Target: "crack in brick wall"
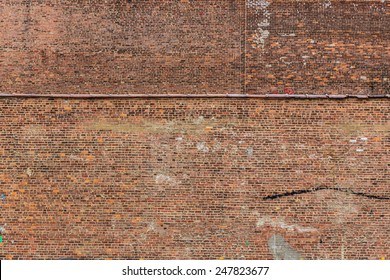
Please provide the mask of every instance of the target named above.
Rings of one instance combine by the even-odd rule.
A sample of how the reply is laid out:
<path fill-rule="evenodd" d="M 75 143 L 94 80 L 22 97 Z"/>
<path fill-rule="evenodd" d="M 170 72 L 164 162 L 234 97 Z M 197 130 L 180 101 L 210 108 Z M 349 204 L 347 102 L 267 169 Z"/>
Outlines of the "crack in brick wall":
<path fill-rule="evenodd" d="M 388 229 L 390 225 L 389 206 L 389 108 L 387 99 L 295 100 L 255 99 L 177 99 L 95 99 L 86 101 L 73 99 L 11 99 L 0 99 L 0 165 L 1 207 L 0 226 L 5 228 L 0 249 L 0 259 L 105 259 L 162 259 L 257 259 L 286 258 L 282 253 L 291 246 L 303 259 L 377 259 L 390 257 Z M 270 247 L 268 241 L 275 235 L 281 236 L 288 246 Z"/>

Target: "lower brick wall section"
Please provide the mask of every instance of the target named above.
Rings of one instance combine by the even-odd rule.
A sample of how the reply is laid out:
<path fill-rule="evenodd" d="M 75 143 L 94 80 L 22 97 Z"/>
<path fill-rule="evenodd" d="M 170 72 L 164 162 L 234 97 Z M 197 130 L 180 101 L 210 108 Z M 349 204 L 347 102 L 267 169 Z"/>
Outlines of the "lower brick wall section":
<path fill-rule="evenodd" d="M 385 99 L 355 100 L 187 99 L 120 99 L 116 100 L 16 99 L 0 99 L 0 158 L 1 210 L 0 223 L 3 239 L 0 248 L 0 259 L 107 259 L 215 259 L 220 258 L 233 259 L 369 259 L 390 258 L 390 138 L 389 100 Z"/>

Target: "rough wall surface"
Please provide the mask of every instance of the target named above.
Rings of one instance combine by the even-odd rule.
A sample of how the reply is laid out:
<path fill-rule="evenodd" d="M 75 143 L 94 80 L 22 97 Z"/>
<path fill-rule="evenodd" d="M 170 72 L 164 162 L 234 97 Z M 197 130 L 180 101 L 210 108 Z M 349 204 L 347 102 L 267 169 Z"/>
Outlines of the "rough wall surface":
<path fill-rule="evenodd" d="M 227 94 L 240 92 L 242 85 L 242 46 L 243 14 L 240 7 L 245 7 L 238 1 L 185 1 L 169 0 L 165 1 L 89 0 L 61 0 L 33 1 L 12 0 L 0 2 L 0 61 L 5 67 L 1 67 L 0 91 L 8 92 L 53 93 L 92 93 L 109 94 L 128 93 L 169 94 L 186 93 L 190 94 L 209 93 Z"/>
<path fill-rule="evenodd" d="M 218 99 L 195 98 L 199 94 L 285 94 L 289 96 L 303 94 L 361 95 L 370 97 L 389 94 L 389 1 L 305 1 L 229 0 L 213 1 L 171 0 L 162 1 L 120 0 L 5 0 L 0 2 L 0 94 L 106 94 L 189 94 L 194 98 L 137 99 L 0 98 L 0 236 L 0 259 L 114 258 L 119 259 L 230 259 L 367 259 L 390 258 L 390 110 L 388 98 L 347 99 Z"/>
<path fill-rule="evenodd" d="M 390 95 L 390 76 L 389 72 L 390 50 L 390 4 L 388 0 L 354 1 L 310 0 L 304 1 L 278 0 L 212 0 L 208 1 L 182 0 L 153 1 L 149 0 L 77 0 L 9 0 L 0 2 L 0 92 L 19 93 L 98 94 L 256 94 L 260 93 L 362 95 Z"/>
<path fill-rule="evenodd" d="M 0 258 L 94 258 L 155 259 L 159 258 L 198 259 L 232 258 L 243 259 L 281 258 L 330 259 L 374 259 L 390 257 L 390 169 L 390 110 L 387 99 L 352 100 L 284 100 L 204 99 L 167 99 L 75 100 L 43 99 L 1 99 L 0 144 L 0 181 L 2 194 L 0 223 L 5 229 L 0 250 Z"/>
<path fill-rule="evenodd" d="M 356 94 L 367 95 L 390 94 L 390 1 L 333 1 L 329 0 L 289 1 L 247 0 L 247 34 L 246 73 L 247 93 L 272 93 L 305 94 L 305 93 L 346 95 Z"/>

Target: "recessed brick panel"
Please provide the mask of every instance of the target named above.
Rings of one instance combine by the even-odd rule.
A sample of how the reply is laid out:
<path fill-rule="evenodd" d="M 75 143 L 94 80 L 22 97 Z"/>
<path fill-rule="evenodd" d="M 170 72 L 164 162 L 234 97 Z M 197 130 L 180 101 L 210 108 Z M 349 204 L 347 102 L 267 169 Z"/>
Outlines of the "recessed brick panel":
<path fill-rule="evenodd" d="M 1 73 L 0 91 L 14 93 L 68 93 L 137 94 L 195 94 L 203 93 L 216 94 L 241 93 L 243 76 L 242 49 L 243 28 L 241 24 L 244 13 L 242 2 L 233 0 L 217 1 L 84 1 L 15 1 L 3 1 L 0 5 L 0 51 Z"/>
<path fill-rule="evenodd" d="M 284 1 L 262 0 L 247 0 L 247 23 L 246 88 L 248 94 L 269 93 L 303 94 L 370 95 L 390 94 L 390 76 L 389 71 L 390 51 L 389 47 L 390 37 L 390 10 L 388 1 Z"/>

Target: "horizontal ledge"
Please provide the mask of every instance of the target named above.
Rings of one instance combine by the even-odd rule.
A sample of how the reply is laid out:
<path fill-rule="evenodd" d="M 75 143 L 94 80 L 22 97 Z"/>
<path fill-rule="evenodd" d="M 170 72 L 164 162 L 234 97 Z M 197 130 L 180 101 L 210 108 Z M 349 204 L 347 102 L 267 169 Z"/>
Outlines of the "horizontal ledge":
<path fill-rule="evenodd" d="M 78 99 L 121 98 L 266 98 L 297 99 L 334 99 L 357 98 L 361 99 L 374 98 L 390 98 L 390 94 L 378 95 L 348 95 L 321 94 L 323 95 L 315 94 L 49 94 L 27 93 L 0 93 L 0 97 L 27 98 L 73 98 Z"/>

